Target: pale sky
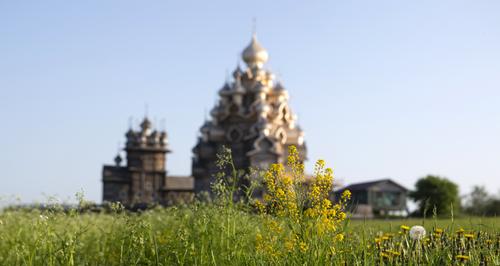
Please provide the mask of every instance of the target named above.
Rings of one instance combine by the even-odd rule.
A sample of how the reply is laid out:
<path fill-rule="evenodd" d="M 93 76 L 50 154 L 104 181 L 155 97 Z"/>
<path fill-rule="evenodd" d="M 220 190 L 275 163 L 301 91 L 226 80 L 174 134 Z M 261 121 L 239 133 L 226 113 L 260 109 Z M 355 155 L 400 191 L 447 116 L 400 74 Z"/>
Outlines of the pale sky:
<path fill-rule="evenodd" d="M 314 160 L 321 158 L 334 168 L 337 177 L 348 183 L 389 177 L 411 189 L 418 178 L 430 174 L 443 175 L 459 184 L 461 193 L 467 193 L 474 184 L 485 185 L 491 193 L 498 193 L 500 185 L 500 1 L 425 0 L 421 1 L 130 1 L 0 1 L 0 195 L 8 198 L 15 194 L 24 202 L 44 199 L 44 194 L 66 199 L 83 189 L 89 199 L 100 202 L 102 193 L 101 175 L 102 165 L 111 163 L 128 127 L 129 118 L 142 119 L 147 102 L 151 119 L 165 119 L 172 152 L 168 158 L 167 168 L 172 175 L 190 175 L 192 150 L 206 110 L 211 109 L 228 72 L 235 68 L 241 51 L 250 41 L 253 17 L 257 18 L 257 36 L 271 56 L 267 67 L 278 75 L 291 95 L 291 106 L 305 132 L 309 150 L 307 168 L 311 170 Z"/>

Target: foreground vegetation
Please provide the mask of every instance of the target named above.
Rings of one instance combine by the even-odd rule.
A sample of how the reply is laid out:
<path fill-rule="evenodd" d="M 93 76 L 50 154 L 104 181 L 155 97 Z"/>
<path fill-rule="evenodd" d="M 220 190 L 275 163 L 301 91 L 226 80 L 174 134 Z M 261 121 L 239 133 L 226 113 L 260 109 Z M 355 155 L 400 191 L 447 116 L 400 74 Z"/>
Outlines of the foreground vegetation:
<path fill-rule="evenodd" d="M 231 265 L 302 264 L 313 265 L 328 264 L 345 265 L 408 264 L 456 265 L 461 263 L 473 265 L 500 265 L 499 218 L 478 219 L 436 220 L 430 219 L 425 221 L 428 237 L 415 241 L 401 229 L 401 224 L 409 225 L 422 224 L 422 220 L 374 221 L 346 221 L 342 226 L 343 238 L 332 241 L 318 235 L 311 236 L 306 243 L 294 243 L 295 239 L 288 239 L 291 229 L 287 228 L 287 221 L 263 215 L 252 214 L 237 208 L 223 208 L 214 205 L 196 204 L 188 207 L 174 208 L 159 208 L 140 213 L 117 212 L 109 214 L 87 213 L 83 214 L 52 211 L 41 212 L 36 210 L 5 212 L 0 215 L 0 265 Z"/>
<path fill-rule="evenodd" d="M 264 187 L 257 188 L 250 182 L 243 186 L 239 183 L 242 178 L 232 163 L 230 153 L 222 154 L 219 164 L 226 174 L 219 175 L 213 187 L 216 197 L 212 203 L 198 201 L 189 205 L 166 208 L 159 207 L 142 212 L 126 212 L 120 204 L 113 204 L 108 212 L 95 213 L 76 210 L 65 211 L 56 205 L 44 210 L 12 210 L 0 212 L 0 265 L 349 265 L 500 265 L 500 218 L 460 218 L 438 219 L 436 215 L 431 219 L 351 221 L 344 209 L 350 196 L 348 191 L 333 203 L 327 193 L 332 190 L 333 173 L 321 160 L 316 164 L 315 177 L 307 187 L 303 185 L 303 167 L 296 152 L 292 148 L 287 166 L 274 165 L 262 175 Z M 254 200 L 251 192 L 257 189 L 263 189 L 265 193 L 262 200 Z M 80 198 L 80 210 L 85 208 L 85 201 Z M 425 229 L 414 225 L 423 225 Z"/>

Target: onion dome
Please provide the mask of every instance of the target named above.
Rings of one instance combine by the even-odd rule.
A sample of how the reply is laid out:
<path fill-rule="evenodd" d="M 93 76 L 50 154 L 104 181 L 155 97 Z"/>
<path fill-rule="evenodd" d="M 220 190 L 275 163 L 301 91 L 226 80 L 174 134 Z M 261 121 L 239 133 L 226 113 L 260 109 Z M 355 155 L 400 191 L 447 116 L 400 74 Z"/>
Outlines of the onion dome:
<path fill-rule="evenodd" d="M 211 128 L 212 127 L 212 123 L 209 121 L 205 121 L 205 122 L 200 129 L 200 131 L 204 133 L 208 132 Z"/>
<path fill-rule="evenodd" d="M 117 167 L 120 166 L 122 161 L 123 161 L 120 155 L 121 154 L 117 154 L 115 158 L 114 159 L 115 164 Z"/>
<path fill-rule="evenodd" d="M 167 133 L 165 131 L 161 131 L 159 134 L 160 141 L 161 141 L 165 140 L 166 142 L 167 137 Z"/>
<path fill-rule="evenodd" d="M 282 93 L 286 91 L 286 90 L 282 84 L 281 82 L 277 82 L 277 83 L 274 88 L 274 92 L 277 93 Z"/>
<path fill-rule="evenodd" d="M 148 144 L 153 145 L 157 145 L 155 144 L 159 143 L 159 132 L 155 130 L 156 131 L 153 131 L 150 135 L 148 139 Z"/>
<path fill-rule="evenodd" d="M 286 102 L 289 96 L 288 92 L 282 84 L 279 80 L 273 88 L 272 93 L 278 97 L 278 102 Z"/>
<path fill-rule="evenodd" d="M 129 129 L 126 134 L 127 139 L 132 139 L 136 136 L 135 132 L 131 129 Z"/>
<path fill-rule="evenodd" d="M 159 137 L 159 141 L 161 145 L 166 145 L 167 143 L 167 133 L 165 131 L 161 131 L 163 132 L 160 132 Z"/>
<path fill-rule="evenodd" d="M 267 80 L 272 81 L 275 79 L 275 76 L 272 72 L 268 71 L 267 70 L 266 75 Z"/>
<path fill-rule="evenodd" d="M 243 94 L 245 93 L 245 89 L 241 83 L 241 77 L 239 76 L 235 78 L 234 86 L 234 90 L 236 94 Z"/>
<path fill-rule="evenodd" d="M 140 125 L 143 132 L 150 130 L 152 128 L 152 124 L 150 120 L 149 120 L 146 116 Z"/>
<path fill-rule="evenodd" d="M 251 89 L 252 91 L 257 92 L 263 92 L 267 91 L 268 88 L 261 82 L 259 80 Z"/>
<path fill-rule="evenodd" d="M 236 79 L 241 77 L 243 73 L 243 71 L 241 69 L 239 64 L 238 64 L 236 69 L 232 72 L 234 73 L 232 73 L 234 78 Z"/>
<path fill-rule="evenodd" d="M 225 83 L 221 89 L 219 91 L 219 95 L 224 96 L 222 95 L 227 95 L 231 94 L 231 87 L 228 82 L 225 82 Z"/>
<path fill-rule="evenodd" d="M 242 58 L 249 67 L 253 68 L 255 67 L 260 68 L 267 62 L 268 58 L 268 53 L 260 44 L 257 40 L 257 38 L 255 34 L 254 34 L 250 43 L 243 51 L 242 54 Z"/>

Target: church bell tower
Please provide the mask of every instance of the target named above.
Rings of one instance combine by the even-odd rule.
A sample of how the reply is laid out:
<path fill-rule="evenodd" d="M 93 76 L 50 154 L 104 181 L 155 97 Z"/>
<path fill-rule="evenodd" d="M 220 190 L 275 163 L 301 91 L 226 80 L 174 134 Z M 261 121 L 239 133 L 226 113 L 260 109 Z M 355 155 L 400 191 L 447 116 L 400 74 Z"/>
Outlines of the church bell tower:
<path fill-rule="evenodd" d="M 165 182 L 166 172 L 166 155 L 169 151 L 167 147 L 167 137 L 166 132 L 153 130 L 152 124 L 146 116 L 140 125 L 140 131 L 129 130 L 126 134 L 127 141 L 125 148 L 131 183 L 131 193 L 132 201 L 141 202 L 155 202 L 160 201 L 162 197 L 161 192 Z"/>

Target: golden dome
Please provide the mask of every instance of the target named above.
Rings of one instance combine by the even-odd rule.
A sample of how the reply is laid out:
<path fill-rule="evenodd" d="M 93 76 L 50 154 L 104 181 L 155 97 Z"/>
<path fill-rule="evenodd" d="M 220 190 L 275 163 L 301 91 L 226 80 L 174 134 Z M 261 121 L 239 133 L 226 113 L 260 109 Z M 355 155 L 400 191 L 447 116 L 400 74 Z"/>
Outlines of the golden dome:
<path fill-rule="evenodd" d="M 246 63 L 249 67 L 255 67 L 260 68 L 264 65 L 263 64 L 267 62 L 268 58 L 268 54 L 266 50 L 260 44 L 257 40 L 257 38 L 255 34 L 253 34 L 251 42 L 243 51 L 242 54 L 242 58 Z"/>

